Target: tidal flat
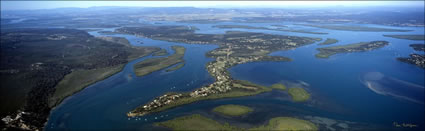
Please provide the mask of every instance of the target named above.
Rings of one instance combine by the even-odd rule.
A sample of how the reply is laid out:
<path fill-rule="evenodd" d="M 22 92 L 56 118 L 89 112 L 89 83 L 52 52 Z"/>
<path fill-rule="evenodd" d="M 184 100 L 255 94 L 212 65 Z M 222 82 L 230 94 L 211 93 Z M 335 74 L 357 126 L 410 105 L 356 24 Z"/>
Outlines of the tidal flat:
<path fill-rule="evenodd" d="M 228 105 L 223 105 L 216 107 L 212 110 L 213 112 L 228 116 L 240 116 L 245 115 L 253 111 L 253 109 L 249 107 L 240 105 L 236 105 L 230 104 Z"/>

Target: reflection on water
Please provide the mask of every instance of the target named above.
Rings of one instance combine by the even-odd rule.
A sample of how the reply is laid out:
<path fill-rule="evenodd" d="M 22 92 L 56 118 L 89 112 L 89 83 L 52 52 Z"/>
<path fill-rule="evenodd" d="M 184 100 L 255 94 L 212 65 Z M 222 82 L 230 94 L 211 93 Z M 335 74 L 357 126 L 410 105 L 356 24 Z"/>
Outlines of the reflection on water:
<path fill-rule="evenodd" d="M 424 104 L 424 88 L 423 86 L 412 83 L 395 78 L 389 76 L 385 76 L 385 75 L 379 72 L 370 72 L 365 74 L 361 80 L 367 87 L 376 93 L 382 95 L 391 96 L 399 99 L 406 100 L 417 103 Z"/>

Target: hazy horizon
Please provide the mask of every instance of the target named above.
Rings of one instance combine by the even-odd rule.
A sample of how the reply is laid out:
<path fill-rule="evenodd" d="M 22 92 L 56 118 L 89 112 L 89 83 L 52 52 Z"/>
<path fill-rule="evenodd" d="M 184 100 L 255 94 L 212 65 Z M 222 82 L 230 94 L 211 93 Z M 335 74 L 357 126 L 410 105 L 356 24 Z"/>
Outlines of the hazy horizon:
<path fill-rule="evenodd" d="M 411 7 L 424 7 L 424 1 L 261 1 L 261 4 L 257 1 L 1 1 L 1 10 L 31 10 L 44 9 L 67 8 L 81 8 L 102 7 L 106 6 L 129 7 L 185 7 L 208 8 L 301 8 L 312 7 L 316 8 L 333 7 L 355 7 L 388 6 Z"/>

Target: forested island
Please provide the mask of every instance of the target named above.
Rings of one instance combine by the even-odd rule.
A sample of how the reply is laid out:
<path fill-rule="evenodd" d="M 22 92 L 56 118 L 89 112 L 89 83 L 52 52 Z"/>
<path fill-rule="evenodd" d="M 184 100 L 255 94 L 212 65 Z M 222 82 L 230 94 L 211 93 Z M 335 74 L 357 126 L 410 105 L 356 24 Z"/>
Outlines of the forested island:
<path fill-rule="evenodd" d="M 414 40 L 420 40 L 418 41 L 422 40 L 425 40 L 425 35 L 384 35 L 382 36 L 389 37 L 399 39 Z"/>
<path fill-rule="evenodd" d="M 321 48 L 317 48 L 317 50 L 321 51 L 319 53 L 315 55 L 318 58 L 328 58 L 332 55 L 334 55 L 340 53 L 358 52 L 371 50 L 381 48 L 389 44 L 389 42 L 385 41 L 372 41 L 370 42 L 363 42 L 352 44 L 343 45 L 339 46 L 334 46 Z"/>
<path fill-rule="evenodd" d="M 231 29 L 235 28 L 244 29 L 257 29 L 266 30 L 279 31 L 292 32 L 299 33 L 316 34 L 327 34 L 329 33 L 318 32 L 314 32 L 302 30 L 287 29 L 286 26 L 273 25 L 280 28 L 272 28 L 262 27 L 258 27 L 242 25 L 216 25 L 212 27 L 214 27 L 224 29 Z M 281 28 L 281 27 L 285 27 L 286 28 Z"/>

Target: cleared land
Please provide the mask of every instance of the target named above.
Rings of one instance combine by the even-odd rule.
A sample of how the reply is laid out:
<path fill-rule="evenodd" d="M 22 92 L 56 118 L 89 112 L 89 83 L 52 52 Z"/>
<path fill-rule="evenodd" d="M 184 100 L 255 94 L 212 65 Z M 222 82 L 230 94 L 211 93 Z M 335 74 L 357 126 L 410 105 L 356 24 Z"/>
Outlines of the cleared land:
<path fill-rule="evenodd" d="M 213 27 L 225 29 L 231 29 L 235 28 L 246 29 L 253 29 L 270 30 L 277 31 L 294 32 L 299 33 L 316 34 L 327 34 L 329 33 L 317 32 L 313 32 L 302 30 L 287 29 L 281 28 L 275 28 L 277 29 L 272 28 L 262 27 L 258 27 L 242 25 L 215 25 L 217 26 L 213 26 Z M 273 26 L 280 27 L 287 27 L 285 26 L 281 26 L 275 25 Z"/>
<path fill-rule="evenodd" d="M 330 25 L 321 25 L 303 24 L 295 24 L 298 25 L 307 26 L 319 28 L 334 30 L 352 31 L 357 31 L 374 32 L 407 32 L 412 30 L 391 29 L 387 28 L 384 28 L 371 27 L 359 26 L 354 26 Z"/>
<path fill-rule="evenodd" d="M 281 130 L 279 131 L 288 130 L 292 130 L 290 131 L 297 130 L 302 130 L 306 131 L 306 130 L 310 131 L 314 130 L 318 130 L 318 128 L 312 123 L 308 121 L 294 118 L 288 117 L 278 117 L 271 119 L 267 125 L 265 125 L 258 127 L 250 129 L 248 130 L 259 130 L 264 131 Z"/>
<path fill-rule="evenodd" d="M 233 105 L 229 104 L 231 105 L 222 105 L 217 107 L 212 110 L 212 111 L 223 115 L 232 116 L 239 116 L 244 115 L 253 111 L 253 109 L 249 107 L 245 106 L 237 105 Z"/>
<path fill-rule="evenodd" d="M 395 38 L 399 39 L 414 40 L 425 40 L 425 35 L 384 35 L 382 36 Z"/>
<path fill-rule="evenodd" d="M 326 41 L 323 42 L 317 45 L 328 45 L 337 43 L 339 41 L 337 39 L 329 38 L 327 38 Z"/>
<path fill-rule="evenodd" d="M 143 76 L 162 69 L 169 67 L 178 63 L 184 62 L 183 57 L 185 53 L 185 48 L 181 46 L 172 46 L 172 48 L 175 52 L 176 53 L 172 55 L 167 57 L 155 58 L 148 59 L 140 62 L 134 65 L 135 74 L 138 76 Z"/>
<path fill-rule="evenodd" d="M 278 83 L 279 84 L 275 84 L 271 85 L 271 88 L 281 90 L 286 90 L 286 86 L 282 84 Z"/>
<path fill-rule="evenodd" d="M 221 130 L 219 131 L 226 130 L 232 131 L 235 130 L 241 130 L 241 129 L 229 125 L 228 123 L 222 124 L 216 121 L 202 116 L 198 114 L 192 114 L 194 115 L 180 117 L 170 120 L 164 122 L 160 122 L 153 124 L 156 126 L 160 126 L 170 128 L 174 130 L 214 130 L 216 131 Z"/>
<path fill-rule="evenodd" d="M 310 94 L 302 88 L 300 87 L 296 87 L 294 88 L 289 88 L 288 91 L 289 95 L 291 96 L 293 101 L 298 102 L 302 102 L 306 101 L 310 99 Z"/>
<path fill-rule="evenodd" d="M 381 48 L 389 44 L 389 42 L 385 41 L 372 41 L 370 42 L 363 42 L 352 44 L 338 46 L 326 47 L 322 48 L 318 48 L 316 49 L 320 51 L 319 53 L 315 55 L 318 58 L 329 58 L 329 56 L 334 55 L 340 53 L 359 52 L 371 50 Z"/>

